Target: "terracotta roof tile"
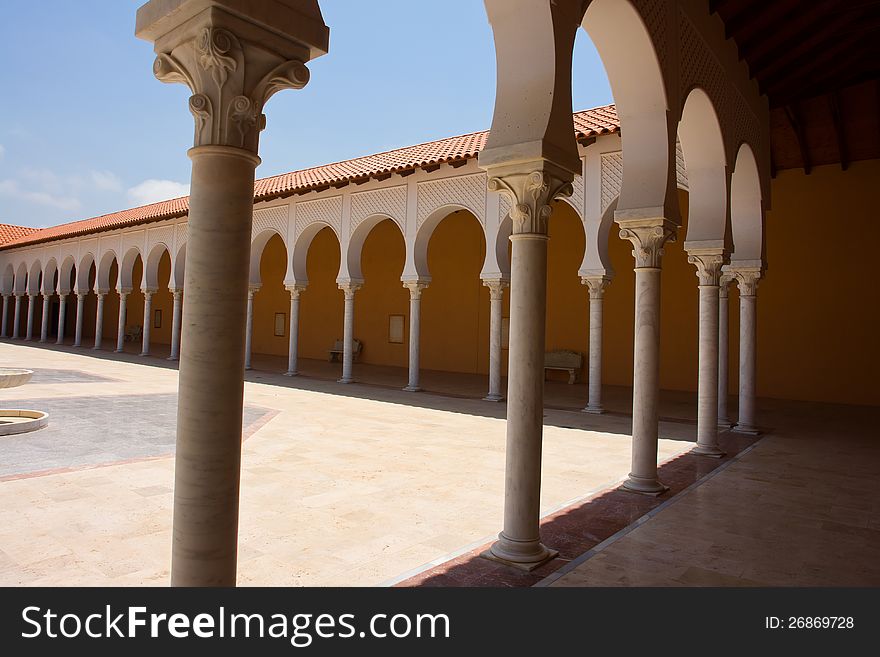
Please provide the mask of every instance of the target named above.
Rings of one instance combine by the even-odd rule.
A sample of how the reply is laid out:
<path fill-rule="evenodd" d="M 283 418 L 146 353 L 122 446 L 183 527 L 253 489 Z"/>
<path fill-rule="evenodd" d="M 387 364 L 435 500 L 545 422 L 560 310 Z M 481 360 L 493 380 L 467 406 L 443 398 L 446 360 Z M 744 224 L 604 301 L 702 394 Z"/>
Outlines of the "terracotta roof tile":
<path fill-rule="evenodd" d="M 444 163 L 475 158 L 484 146 L 488 135 L 488 130 L 434 141 L 261 179 L 255 182 L 255 200 L 266 200 L 361 179 Z M 10 248 L 126 227 L 185 215 L 188 210 L 188 196 L 38 230 L 0 241 L 0 249 Z M 573 119 L 576 138 L 581 139 L 618 132 L 620 127 L 614 104 L 574 113 Z"/>
<path fill-rule="evenodd" d="M 0 223 L 0 246 L 6 243 L 34 233 L 39 231 L 40 229 L 15 225 Z"/>

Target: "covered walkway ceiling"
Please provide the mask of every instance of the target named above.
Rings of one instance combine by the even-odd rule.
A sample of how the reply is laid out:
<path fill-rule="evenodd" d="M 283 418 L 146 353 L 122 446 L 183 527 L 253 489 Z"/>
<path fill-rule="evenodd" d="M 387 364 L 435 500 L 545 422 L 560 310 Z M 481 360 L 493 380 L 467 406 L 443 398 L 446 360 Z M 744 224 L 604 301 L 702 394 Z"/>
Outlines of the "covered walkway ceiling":
<path fill-rule="evenodd" d="M 771 138 L 774 169 L 802 168 L 809 174 L 813 166 L 837 163 L 845 170 L 853 160 L 880 158 L 880 1 L 876 0 L 738 0 L 710 0 L 710 10 L 717 13 L 725 23 L 727 37 L 736 40 L 742 60 L 746 61 L 762 92 L 768 95 L 771 108 Z"/>

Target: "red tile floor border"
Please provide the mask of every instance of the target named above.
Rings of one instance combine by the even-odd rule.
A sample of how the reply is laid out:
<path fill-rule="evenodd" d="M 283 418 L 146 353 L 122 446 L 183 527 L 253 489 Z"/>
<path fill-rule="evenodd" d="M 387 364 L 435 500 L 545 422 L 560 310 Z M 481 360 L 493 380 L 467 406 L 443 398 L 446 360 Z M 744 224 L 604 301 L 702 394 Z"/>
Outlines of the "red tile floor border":
<path fill-rule="evenodd" d="M 526 572 L 479 557 L 491 544 L 484 545 L 395 584 L 398 587 L 527 587 L 532 586 L 678 494 L 728 461 L 757 441 L 757 437 L 725 432 L 719 436 L 719 442 L 726 455 L 720 459 L 709 458 L 686 453 L 665 462 L 659 468 L 660 480 L 671 489 L 659 497 L 645 496 L 628 492 L 617 487 L 608 489 L 587 500 L 561 510 L 543 519 L 541 523 L 541 537 L 544 544 L 559 551 L 559 557 L 530 572 Z"/>

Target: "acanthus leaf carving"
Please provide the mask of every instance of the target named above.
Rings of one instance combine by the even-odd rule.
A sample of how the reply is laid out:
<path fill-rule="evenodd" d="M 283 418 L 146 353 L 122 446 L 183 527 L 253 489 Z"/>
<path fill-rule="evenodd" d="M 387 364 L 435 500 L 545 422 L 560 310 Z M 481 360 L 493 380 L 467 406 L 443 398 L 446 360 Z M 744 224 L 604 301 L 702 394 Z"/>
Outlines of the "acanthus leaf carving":
<path fill-rule="evenodd" d="M 546 170 L 536 170 L 525 174 L 515 173 L 502 176 L 490 177 L 488 181 L 489 191 L 497 192 L 509 197 L 511 201 L 511 208 L 509 213 L 513 223 L 512 233 L 547 234 L 548 219 L 552 213 L 551 202 L 556 198 L 572 196 L 573 188 L 571 180 L 563 180 Z"/>
<path fill-rule="evenodd" d="M 632 252 L 637 269 L 659 269 L 661 265 L 664 245 L 668 242 L 676 240 L 677 228 L 672 222 L 662 217 L 650 219 L 634 219 L 616 220 L 620 227 L 619 238 L 629 240 L 634 247 Z"/>

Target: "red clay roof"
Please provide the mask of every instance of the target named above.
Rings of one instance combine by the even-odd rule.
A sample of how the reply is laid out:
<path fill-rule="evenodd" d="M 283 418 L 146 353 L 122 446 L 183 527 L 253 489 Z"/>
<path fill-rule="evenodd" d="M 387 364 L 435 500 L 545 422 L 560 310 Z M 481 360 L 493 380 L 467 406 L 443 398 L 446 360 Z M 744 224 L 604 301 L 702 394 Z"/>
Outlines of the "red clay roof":
<path fill-rule="evenodd" d="M 40 229 L 15 225 L 0 223 L 0 245 L 12 241 L 39 231 Z"/>
<path fill-rule="evenodd" d="M 475 158 L 486 142 L 488 130 L 402 148 L 386 152 L 260 179 L 255 182 L 254 201 L 261 201 L 345 183 L 438 164 Z M 18 228 L 28 232 L 0 241 L 0 250 L 78 236 L 183 216 L 188 212 L 188 196 L 82 220 L 38 230 Z M 573 119 L 576 138 L 583 139 L 618 132 L 620 127 L 615 105 L 609 105 L 574 113 Z"/>

